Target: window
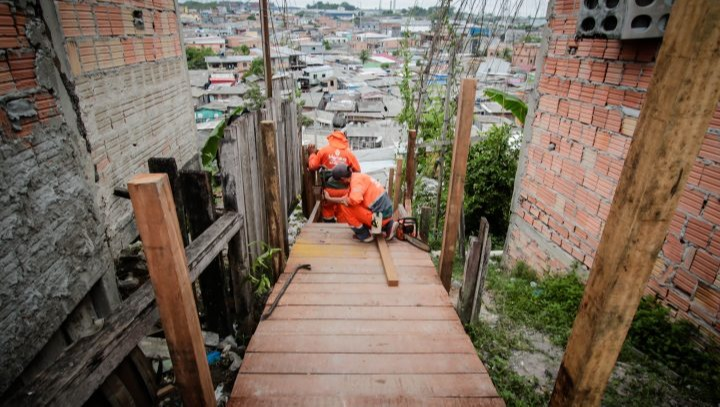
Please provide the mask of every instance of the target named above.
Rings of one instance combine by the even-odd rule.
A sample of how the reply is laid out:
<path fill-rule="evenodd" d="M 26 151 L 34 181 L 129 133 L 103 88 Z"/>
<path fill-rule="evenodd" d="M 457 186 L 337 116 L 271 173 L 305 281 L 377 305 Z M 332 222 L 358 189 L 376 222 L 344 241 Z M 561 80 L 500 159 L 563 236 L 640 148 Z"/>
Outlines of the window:
<path fill-rule="evenodd" d="M 314 74 L 313 77 L 313 79 L 317 79 L 317 74 Z"/>

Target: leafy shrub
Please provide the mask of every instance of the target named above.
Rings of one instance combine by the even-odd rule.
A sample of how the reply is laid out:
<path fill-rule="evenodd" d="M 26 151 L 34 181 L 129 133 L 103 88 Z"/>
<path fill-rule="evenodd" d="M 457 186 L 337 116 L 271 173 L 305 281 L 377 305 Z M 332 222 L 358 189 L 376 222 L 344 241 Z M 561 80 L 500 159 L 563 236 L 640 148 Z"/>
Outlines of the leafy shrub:
<path fill-rule="evenodd" d="M 519 153 L 517 142 L 511 140 L 511 127 L 507 125 L 502 126 L 494 126 L 485 134 L 485 138 L 471 147 L 468 160 L 468 166 L 465 187 L 465 195 L 464 204 L 467 234 L 474 234 L 478 229 L 481 216 L 487 218 L 494 241 L 503 241 L 509 224 L 510 210 Z"/>

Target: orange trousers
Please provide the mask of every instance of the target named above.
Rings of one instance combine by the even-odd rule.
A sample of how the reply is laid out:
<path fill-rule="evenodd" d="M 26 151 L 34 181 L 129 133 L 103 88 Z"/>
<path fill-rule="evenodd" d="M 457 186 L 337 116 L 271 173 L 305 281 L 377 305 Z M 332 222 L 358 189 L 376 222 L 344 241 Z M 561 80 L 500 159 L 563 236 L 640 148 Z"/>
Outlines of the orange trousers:
<path fill-rule="evenodd" d="M 373 213 L 368 209 L 361 205 L 350 206 L 338 205 L 340 216 L 344 219 L 343 223 L 348 223 L 351 228 L 356 229 L 360 228 L 364 226 L 369 230 L 372 226 Z M 393 219 L 391 218 L 383 219 L 382 225 L 384 226 Z"/>
<path fill-rule="evenodd" d="M 323 221 L 331 221 L 335 220 L 339 223 L 347 223 L 343 215 L 339 209 L 342 205 L 330 202 L 323 200 L 321 208 L 321 215 Z M 349 189 L 343 189 L 325 188 L 325 189 L 331 197 L 336 198 L 343 197 L 349 193 Z"/>

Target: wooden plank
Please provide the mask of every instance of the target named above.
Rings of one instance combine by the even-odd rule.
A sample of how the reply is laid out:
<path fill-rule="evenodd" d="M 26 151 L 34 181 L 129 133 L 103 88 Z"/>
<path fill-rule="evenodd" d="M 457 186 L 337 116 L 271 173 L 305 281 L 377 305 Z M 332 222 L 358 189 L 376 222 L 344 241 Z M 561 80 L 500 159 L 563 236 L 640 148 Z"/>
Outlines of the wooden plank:
<path fill-rule="evenodd" d="M 480 265 L 477 280 L 475 287 L 475 292 L 473 302 L 471 318 L 471 322 L 479 321 L 479 318 L 482 305 L 482 295 L 487 274 L 489 261 L 492 245 L 491 237 L 489 233 L 484 244 L 483 243 Z"/>
<path fill-rule="evenodd" d="M 702 144 L 711 118 L 720 98 L 720 76 L 717 71 L 720 59 L 720 2 L 713 0 L 679 0 L 674 3 L 672 17 L 669 21 L 646 96 L 617 187 L 580 306 L 552 394 L 550 406 L 599 405 L 645 287 Z"/>
<path fill-rule="evenodd" d="M 268 242 L 271 248 L 281 249 L 271 257 L 273 263 L 271 281 L 275 281 L 280 274 L 284 270 L 285 258 L 287 251 L 286 240 L 287 230 L 283 221 L 287 212 L 282 210 L 281 204 L 282 200 L 280 188 L 280 181 L 275 128 L 274 121 L 261 121 L 262 149 L 263 163 L 262 170 L 264 185 L 264 206 L 267 220 Z"/>
<path fill-rule="evenodd" d="M 352 272 L 344 273 L 304 273 L 295 277 L 292 284 L 320 284 L 327 283 L 360 284 L 373 283 L 386 285 L 386 279 L 384 274 L 360 274 Z M 429 272 L 416 273 L 414 268 L 406 268 L 407 272 L 402 269 L 398 269 L 399 273 L 399 281 L 403 284 L 435 284 L 439 283 L 439 279 L 434 268 Z M 279 283 L 284 282 L 286 274 L 284 273 L 277 282 Z"/>
<path fill-rule="evenodd" d="M 159 317 L 151 283 L 146 282 L 120 305 L 116 311 L 106 318 L 102 328 L 93 335 L 85 337 L 70 345 L 58 359 L 31 382 L 8 397 L 5 405 L 12 406 L 63 405 L 83 405 L 97 389 L 157 322 Z M 240 228 L 240 218 L 236 212 L 228 212 L 189 245 L 186 249 L 190 280 L 195 280 L 203 270 L 220 252 Z"/>
<path fill-rule="evenodd" d="M 474 355 L 476 351 L 467 337 L 462 335 L 443 334 L 430 336 L 416 334 L 376 335 L 367 335 L 345 336 L 340 340 L 334 335 L 326 335 L 309 334 L 293 336 L 277 336 L 255 335 L 249 345 L 247 352 L 260 354 L 265 353 L 313 353 L 392 354 L 403 354 L 410 353 L 419 354 L 442 353 L 446 354 L 453 353 Z"/>
<path fill-rule="evenodd" d="M 283 373 L 292 374 L 425 374 L 440 373 L 444 374 L 467 373 L 486 373 L 485 369 L 478 357 L 472 354 L 344 354 L 270 353 L 259 354 L 252 353 L 246 353 L 241 370 L 242 374 L 252 373 L 273 374 Z"/>
<path fill-rule="evenodd" d="M 402 182 L 402 178 L 403 160 L 399 157 L 396 162 L 394 185 L 393 190 L 393 208 L 398 208 L 400 201 L 401 188 Z"/>
<path fill-rule="evenodd" d="M 302 284 L 294 285 L 290 284 L 284 295 L 297 295 L 314 294 L 320 297 L 326 294 L 363 294 L 379 296 L 383 295 L 412 297 L 413 296 L 436 296 L 441 297 L 443 294 L 441 287 L 434 285 L 413 285 L 406 287 L 374 285 L 368 284 L 353 284 L 349 285 L 343 284 Z M 269 295 L 268 301 L 273 302 L 279 290 L 279 288 Z"/>
<path fill-rule="evenodd" d="M 169 180 L 175 202 L 176 210 L 176 214 L 178 218 L 184 246 L 187 246 L 189 242 L 188 237 L 188 227 L 185 216 L 184 204 L 179 183 L 179 178 L 177 164 L 174 157 L 152 157 L 148 159 L 148 169 L 150 173 L 164 173 L 168 175 Z"/>
<path fill-rule="evenodd" d="M 231 397 L 245 394 L 263 397 L 283 395 L 297 397 L 302 397 L 315 395 L 320 396 L 331 394 L 342 396 L 398 396 L 411 394 L 416 397 L 456 397 L 460 395 L 467 397 L 498 397 L 488 375 L 483 373 L 472 373 L 470 374 L 383 375 L 254 375 L 239 374 Z"/>
<path fill-rule="evenodd" d="M 184 405 L 215 406 L 214 388 L 211 380 L 198 318 L 197 314 L 178 222 L 168 178 L 166 174 L 138 174 L 127 184 L 135 215 L 138 231 L 141 237 L 149 271 L 174 368 L 175 376 Z"/>
<path fill-rule="evenodd" d="M 489 243 L 489 225 L 485 217 L 481 217 L 479 228 L 478 237 L 471 236 L 469 254 L 465 262 L 463 282 L 458 298 L 458 303 L 457 307 L 460 320 L 465 324 L 470 323 L 473 319 L 474 312 L 478 301 L 482 294 L 482 289 L 478 287 L 478 283 L 484 255 L 486 243 Z M 479 305 L 477 305 L 477 311 L 479 312 Z"/>
<path fill-rule="evenodd" d="M 318 222 L 320 214 L 321 201 L 316 201 L 312 210 L 308 218 L 308 224 L 310 224 Z"/>
<path fill-rule="evenodd" d="M 432 208 L 425 206 L 420 209 L 419 230 L 419 236 L 422 241 L 427 242 L 429 241 L 429 236 L 430 226 L 431 220 Z"/>
<path fill-rule="evenodd" d="M 412 129 L 408 131 L 407 154 L 405 175 L 406 177 L 406 189 L 405 200 L 409 200 L 412 201 L 413 197 L 415 179 L 416 175 L 416 161 L 415 157 L 416 141 L 417 131 Z"/>
<path fill-rule="evenodd" d="M 347 294 L 325 294 L 321 295 L 306 294 L 286 293 L 281 300 L 284 305 L 336 305 L 340 306 L 355 305 L 378 306 L 445 306 L 449 304 L 449 300 L 446 293 L 444 297 L 435 296 L 431 297 L 409 296 L 399 296 L 391 294 L 368 294 L 364 293 L 360 294 L 355 293 Z"/>
<path fill-rule="evenodd" d="M 315 199 L 313 190 L 314 186 L 314 178 L 312 173 L 308 169 L 308 163 L 309 155 L 307 146 L 303 146 L 302 151 L 302 205 L 303 215 L 308 219 L 312 219 L 311 216 L 312 211 L 315 205 Z"/>
<path fill-rule="evenodd" d="M 336 258 L 330 257 L 323 258 L 313 257 L 307 257 L 295 256 L 291 254 L 288 260 L 288 265 L 292 264 L 295 265 L 312 263 L 313 267 L 317 265 L 330 272 L 357 270 L 361 272 L 358 268 L 374 266 L 382 266 L 381 258 L 353 258 L 352 268 L 345 264 L 340 264 Z M 392 261 L 398 267 L 405 266 L 434 267 L 434 264 L 428 256 L 422 257 L 413 256 L 411 255 L 400 258 L 393 256 Z M 381 268 L 379 272 L 383 271 Z"/>
<path fill-rule="evenodd" d="M 360 306 L 287 306 L 280 305 L 275 310 L 272 316 L 272 320 L 301 320 L 306 319 L 349 320 L 413 320 L 417 321 L 434 320 L 455 320 L 456 316 L 453 306 L 423 307 L 412 306 L 382 307 Z"/>
<path fill-rule="evenodd" d="M 270 319 L 260 324 L 256 332 L 260 335 L 300 335 L 305 334 L 340 335 L 383 335 L 406 334 L 444 335 L 451 334 L 465 335 L 464 327 L 457 321 L 427 321 L 420 323 L 413 321 L 347 321 L 337 320 L 333 321 L 321 320 L 296 320 L 292 321 L 284 320 L 277 321 Z"/>
<path fill-rule="evenodd" d="M 394 168 L 390 168 L 387 183 L 387 192 L 389 197 L 394 197 L 394 178 L 395 170 Z"/>
<path fill-rule="evenodd" d="M 253 396 L 231 397 L 227 406 L 314 406 L 392 406 L 396 407 L 400 406 L 409 407 L 422 406 L 445 407 L 505 407 L 504 401 L 498 397 L 457 397 L 453 396 L 445 397 L 421 398 L 395 395 L 389 396 L 352 396 L 325 395 L 321 396 L 304 396 L 300 398 L 292 396 Z"/>
<path fill-rule="evenodd" d="M 188 223 L 188 231 L 192 239 L 200 237 L 204 231 L 212 225 L 215 217 L 212 193 L 208 173 L 201 171 L 180 171 L 178 182 L 183 199 Z M 225 297 L 225 280 L 226 272 L 222 258 L 218 255 L 208 266 L 199 279 L 202 303 L 204 309 L 206 329 L 217 332 L 223 337 L 229 334 L 232 326 L 228 314 L 228 303 Z"/>
<path fill-rule="evenodd" d="M 439 271 L 442 283 L 446 290 L 450 290 L 453 263 L 456 251 L 457 236 L 460 218 L 463 207 L 464 184 L 466 175 L 468 154 L 470 145 L 469 141 L 472 124 L 476 85 L 475 79 L 466 79 L 462 81 L 458 98 L 457 121 L 455 132 L 450 180 L 445 215 L 442 246 L 440 258 Z"/>
<path fill-rule="evenodd" d="M 232 287 L 235 317 L 239 323 L 241 331 L 251 333 L 254 325 L 252 317 L 255 308 L 253 290 L 248 278 L 249 268 L 249 257 L 247 244 L 249 237 L 248 222 L 246 218 L 248 212 L 244 200 L 244 181 L 240 171 L 242 166 L 239 153 L 242 142 L 238 138 L 237 121 L 226 129 L 223 140 L 221 141 L 219 155 L 219 166 L 222 179 L 223 199 L 223 205 L 226 211 L 236 211 L 242 216 L 243 228 L 228 243 L 228 250 L 227 254 Z"/>

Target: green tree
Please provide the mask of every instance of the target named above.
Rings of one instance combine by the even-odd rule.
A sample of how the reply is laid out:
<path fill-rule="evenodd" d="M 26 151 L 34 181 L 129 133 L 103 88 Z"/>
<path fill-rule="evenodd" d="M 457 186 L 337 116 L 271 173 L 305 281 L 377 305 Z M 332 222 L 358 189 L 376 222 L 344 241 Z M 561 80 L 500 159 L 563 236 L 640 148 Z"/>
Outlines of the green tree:
<path fill-rule="evenodd" d="M 255 21 L 256 19 L 255 15 L 251 14 L 252 15 L 248 16 L 247 20 L 251 21 Z"/>
<path fill-rule="evenodd" d="M 331 46 L 328 40 L 323 40 L 323 45 L 324 49 L 328 51 L 331 50 Z"/>
<path fill-rule="evenodd" d="M 260 77 L 264 77 L 264 62 L 262 58 L 255 58 L 251 63 L 250 68 L 243 75 L 243 79 L 244 79 L 251 75 L 255 75 Z"/>
<path fill-rule="evenodd" d="M 208 48 L 204 48 L 186 47 L 186 56 L 188 67 L 188 69 L 194 70 L 201 69 L 206 69 L 205 57 L 209 56 L 213 56 L 217 55 L 212 51 L 214 50 Z"/>
<path fill-rule="evenodd" d="M 241 55 L 248 55 L 250 54 L 250 50 L 248 46 L 244 44 L 243 45 L 233 48 L 234 49 L 232 50 Z"/>
<path fill-rule="evenodd" d="M 410 54 L 408 50 L 408 46 L 407 35 L 401 42 L 400 56 L 403 58 L 403 63 L 401 73 L 401 81 L 399 85 L 399 88 L 403 105 L 401 112 L 396 119 L 398 123 L 406 125 L 408 128 L 414 125 L 416 121 L 413 90 L 412 91 L 410 80 L 411 72 L 409 67 L 410 59 Z"/>
<path fill-rule="evenodd" d="M 526 103 L 517 97 L 493 88 L 488 88 L 484 90 L 484 94 L 491 100 L 501 105 L 505 110 L 509 110 L 522 126 L 525 121 L 528 110 L 528 107 Z"/>
<path fill-rule="evenodd" d="M 465 187 L 464 207 L 466 224 L 466 232 L 471 233 L 477 231 L 481 217 L 487 217 L 494 240 L 503 239 L 507 231 L 510 214 L 510 209 L 519 154 L 518 142 L 512 140 L 511 130 L 512 126 L 507 125 L 493 127 L 485 133 L 482 140 L 471 147 L 469 155 Z"/>
<path fill-rule="evenodd" d="M 368 51 L 369 50 L 362 50 L 360 53 L 359 57 L 362 63 L 365 64 L 369 59 L 370 55 Z"/>
<path fill-rule="evenodd" d="M 509 62 L 511 62 L 512 56 L 512 50 L 509 48 L 504 48 L 501 54 L 501 57 L 505 60 Z"/>

